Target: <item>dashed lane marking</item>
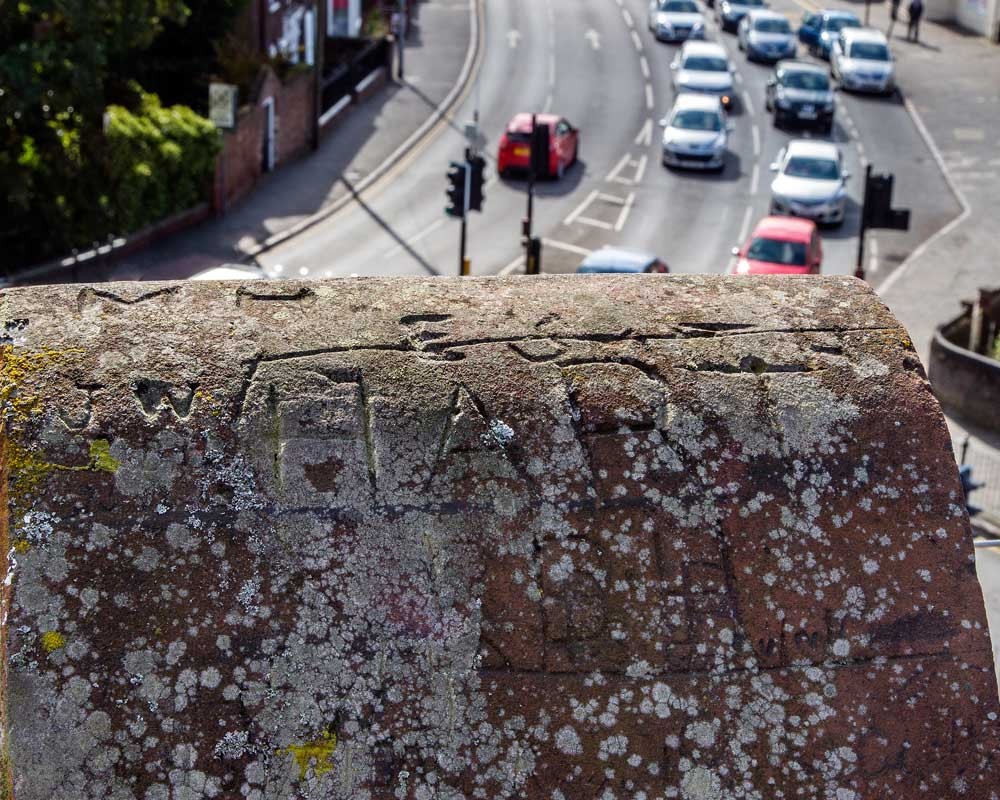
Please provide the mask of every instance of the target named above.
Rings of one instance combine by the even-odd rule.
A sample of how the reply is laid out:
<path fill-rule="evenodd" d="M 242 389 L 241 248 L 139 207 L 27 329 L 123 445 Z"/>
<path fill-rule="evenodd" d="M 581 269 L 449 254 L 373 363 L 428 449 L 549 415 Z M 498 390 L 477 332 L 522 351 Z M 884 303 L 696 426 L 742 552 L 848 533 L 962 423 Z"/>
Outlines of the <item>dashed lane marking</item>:
<path fill-rule="evenodd" d="M 756 114 L 755 108 L 751 97 L 748 91 L 744 90 L 742 96 L 744 103 L 745 107 L 749 112 L 751 116 L 755 116 Z"/>
<path fill-rule="evenodd" d="M 654 108 L 654 101 L 653 90 L 651 84 L 647 83 L 645 86 L 646 100 L 646 105 L 648 110 L 652 111 Z"/>
<path fill-rule="evenodd" d="M 635 48 L 637 52 L 642 52 L 643 48 L 643 45 L 638 33 L 633 29 L 631 32 L 631 37 Z"/>
<path fill-rule="evenodd" d="M 749 234 L 751 219 L 753 212 L 753 206 L 748 206 L 745 211 L 744 217 L 742 222 L 738 239 L 741 246 Z"/>
<path fill-rule="evenodd" d="M 651 76 L 648 60 L 644 55 L 640 59 L 640 64 L 641 68 L 644 78 L 648 80 Z"/>
<path fill-rule="evenodd" d="M 647 154 L 642 154 L 639 160 L 639 163 L 636 169 L 635 182 L 637 184 L 641 183 L 645 173 L 648 161 Z"/>
<path fill-rule="evenodd" d="M 642 128 L 636 138 L 634 143 L 637 145 L 641 145 L 650 146 L 652 143 L 652 138 L 654 126 L 654 121 L 650 118 L 645 121 Z"/>
<path fill-rule="evenodd" d="M 634 27 L 634 21 L 630 12 L 626 9 L 622 7 L 622 15 L 626 25 L 630 28 Z"/>
<path fill-rule="evenodd" d="M 760 129 L 755 123 L 751 130 L 752 136 L 754 157 L 759 158 L 761 151 L 761 142 Z"/>
<path fill-rule="evenodd" d="M 759 187 L 760 169 L 759 163 L 755 163 L 753 168 L 750 187 L 750 192 L 751 196 L 756 195 Z"/>
<path fill-rule="evenodd" d="M 628 164 L 631 159 L 630 153 L 626 153 L 608 174 L 605 179 L 606 181 L 611 182 L 616 181 L 622 169 Z"/>

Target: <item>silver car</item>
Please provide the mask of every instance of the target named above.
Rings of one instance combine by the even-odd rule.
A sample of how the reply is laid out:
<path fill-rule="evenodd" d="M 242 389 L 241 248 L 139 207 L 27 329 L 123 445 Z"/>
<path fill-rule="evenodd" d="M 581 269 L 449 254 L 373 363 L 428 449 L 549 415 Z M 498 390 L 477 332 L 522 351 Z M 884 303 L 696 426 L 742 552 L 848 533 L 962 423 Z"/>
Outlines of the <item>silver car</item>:
<path fill-rule="evenodd" d="M 721 44 L 710 42 L 689 42 L 684 44 L 671 65 L 673 85 L 675 92 L 692 92 L 717 96 L 727 110 L 731 108 L 734 96 L 733 83 L 734 70 L 725 49 Z"/>
<path fill-rule="evenodd" d="M 831 143 L 815 140 L 792 140 L 779 154 L 771 168 L 777 175 L 771 185 L 771 215 L 791 215 L 811 219 L 820 224 L 838 226 L 845 221 L 847 196 L 846 181 L 851 175 L 843 168 L 843 158 L 838 148 Z"/>
<path fill-rule="evenodd" d="M 834 41 L 831 51 L 831 73 L 844 89 L 877 93 L 890 94 L 895 90 L 895 78 L 893 61 L 886 38 L 881 31 L 862 28 L 845 28 Z"/>
<path fill-rule="evenodd" d="M 723 170 L 725 164 L 730 126 L 719 98 L 705 95 L 683 93 L 678 96 L 670 113 L 661 123 L 665 128 L 662 140 L 663 162 L 665 166 L 710 170 Z"/>
<path fill-rule="evenodd" d="M 705 39 L 705 20 L 697 4 L 692 0 L 651 0 L 649 7 L 648 26 L 658 40 L 666 42 L 677 42 L 692 39 Z"/>
<path fill-rule="evenodd" d="M 738 27 L 738 47 L 745 52 L 751 61 L 762 61 L 775 62 L 782 59 L 793 58 L 797 52 L 797 44 L 796 37 L 786 17 L 779 13 L 765 9 L 752 11 L 743 18 Z"/>

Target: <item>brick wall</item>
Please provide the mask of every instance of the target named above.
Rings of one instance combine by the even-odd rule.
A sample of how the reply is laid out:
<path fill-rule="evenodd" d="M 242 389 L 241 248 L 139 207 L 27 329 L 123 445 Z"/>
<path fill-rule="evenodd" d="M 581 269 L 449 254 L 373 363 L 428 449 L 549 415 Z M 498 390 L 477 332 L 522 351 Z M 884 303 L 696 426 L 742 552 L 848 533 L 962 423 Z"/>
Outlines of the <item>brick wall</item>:
<path fill-rule="evenodd" d="M 265 101 L 273 97 L 275 113 L 275 168 L 299 155 L 309 147 L 311 140 L 314 99 L 313 77 L 311 72 L 297 72 L 283 84 L 270 68 L 265 68 L 256 88 L 254 103 L 240 110 L 236 130 L 224 134 L 223 149 L 217 161 L 213 204 L 217 213 L 222 213 L 251 191 L 263 172 L 264 131 L 266 118 Z"/>

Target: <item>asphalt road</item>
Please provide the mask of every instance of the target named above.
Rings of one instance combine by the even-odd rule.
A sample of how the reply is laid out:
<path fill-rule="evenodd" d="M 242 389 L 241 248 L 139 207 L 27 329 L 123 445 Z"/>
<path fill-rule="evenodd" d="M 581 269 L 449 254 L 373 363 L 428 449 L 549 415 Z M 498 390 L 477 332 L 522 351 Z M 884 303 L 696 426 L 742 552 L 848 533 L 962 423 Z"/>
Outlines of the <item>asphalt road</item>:
<path fill-rule="evenodd" d="M 809 134 L 776 129 L 763 108 L 764 86 L 771 67 L 749 63 L 737 49 L 735 35 L 720 33 L 708 8 L 709 38 L 724 42 L 736 67 L 739 101 L 734 111 L 729 160 L 722 175 L 667 171 L 660 163 L 660 120 L 673 103 L 669 65 L 678 46 L 658 43 L 646 28 L 646 0 L 510 0 L 485 4 L 485 54 L 476 87 L 454 114 L 451 128 L 408 158 L 406 165 L 340 213 L 257 259 L 268 272 L 282 277 L 360 275 L 457 274 L 459 224 L 444 215 L 447 162 L 460 158 L 465 144 L 460 127 L 478 111 L 489 164 L 494 164 L 498 139 L 508 120 L 518 111 L 552 111 L 566 117 L 581 130 L 580 162 L 559 181 L 539 183 L 535 203 L 535 233 L 544 237 L 543 271 L 571 272 L 587 252 L 609 243 L 657 252 L 677 273 L 723 272 L 730 263 L 729 251 L 769 209 L 770 163 L 787 140 Z M 864 164 L 896 174 L 896 205 L 912 208 L 913 227 L 909 233 L 877 232 L 871 238 L 866 264 L 869 280 L 877 285 L 912 249 L 959 211 L 926 144 L 899 98 L 874 98 L 838 93 L 837 124 L 830 138 L 842 148 L 851 177 L 849 216 L 842 228 L 824 230 L 825 274 L 851 274 L 854 270 Z M 520 226 L 525 210 L 525 183 L 498 180 L 493 176 L 487 185 L 485 211 L 470 216 L 468 252 L 475 275 L 518 269 Z M 811 0 L 775 0 L 772 5 L 797 24 Z"/>

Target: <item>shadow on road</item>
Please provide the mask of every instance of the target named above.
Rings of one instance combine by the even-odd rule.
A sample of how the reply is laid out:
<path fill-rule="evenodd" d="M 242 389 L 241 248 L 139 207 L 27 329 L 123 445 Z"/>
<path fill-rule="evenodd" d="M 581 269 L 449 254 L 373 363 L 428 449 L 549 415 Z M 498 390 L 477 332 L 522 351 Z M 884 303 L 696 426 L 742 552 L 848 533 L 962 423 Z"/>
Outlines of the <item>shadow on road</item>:
<path fill-rule="evenodd" d="M 551 178 L 535 181 L 535 195 L 543 197 L 560 197 L 574 193 L 579 187 L 586 175 L 586 162 L 579 160 L 567 169 L 561 179 Z M 498 179 L 505 185 L 514 191 L 527 193 L 528 181 L 526 177 L 508 175 Z"/>

